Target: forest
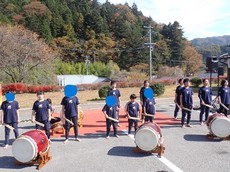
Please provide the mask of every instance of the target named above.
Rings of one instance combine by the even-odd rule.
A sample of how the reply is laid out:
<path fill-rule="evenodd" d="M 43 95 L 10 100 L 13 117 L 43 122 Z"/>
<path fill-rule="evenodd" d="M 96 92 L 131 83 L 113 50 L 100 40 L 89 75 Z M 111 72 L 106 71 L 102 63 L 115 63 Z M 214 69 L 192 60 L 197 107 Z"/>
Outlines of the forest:
<path fill-rule="evenodd" d="M 108 77 L 118 80 L 125 81 L 129 78 L 138 74 L 143 78 L 148 77 L 149 71 L 149 52 L 151 47 L 152 55 L 152 60 L 153 74 L 159 77 L 170 76 L 174 77 L 195 75 L 202 69 L 204 69 L 202 51 L 198 52 L 197 47 L 193 46 L 184 36 L 183 27 L 176 21 L 167 24 L 155 22 L 154 18 L 144 16 L 135 3 L 131 6 L 124 4 L 115 5 L 107 1 L 102 5 L 96 0 L 0 0 L 0 53 L 0 59 L 13 59 L 9 61 L 4 60 L 0 64 L 0 68 L 5 72 L 1 74 L 1 82 L 18 82 L 36 84 L 44 83 L 49 84 L 57 74 L 86 74 L 86 61 L 89 65 L 89 74 Z M 50 48 L 43 48 L 43 52 L 37 53 L 38 45 L 32 52 L 31 42 L 37 45 L 40 40 L 40 46 L 45 44 Z M 152 26 L 151 35 L 151 40 L 155 44 L 150 46 L 145 44 L 149 42 L 149 30 L 144 26 Z M 22 51 L 22 47 L 26 47 L 31 50 L 28 56 L 28 51 Z M 24 62 L 23 68 L 19 68 L 19 60 Z M 50 75 L 44 81 L 40 75 L 45 76 Z M 24 43 L 19 35 L 23 35 Z M 14 45 L 14 50 L 12 50 L 11 44 Z M 45 55 L 50 56 L 43 60 Z M 24 41 L 31 40 L 29 44 Z M 16 54 L 22 54 L 20 58 Z M 18 60 L 13 60 L 16 56 Z M 22 77 L 22 70 L 24 73 Z"/>

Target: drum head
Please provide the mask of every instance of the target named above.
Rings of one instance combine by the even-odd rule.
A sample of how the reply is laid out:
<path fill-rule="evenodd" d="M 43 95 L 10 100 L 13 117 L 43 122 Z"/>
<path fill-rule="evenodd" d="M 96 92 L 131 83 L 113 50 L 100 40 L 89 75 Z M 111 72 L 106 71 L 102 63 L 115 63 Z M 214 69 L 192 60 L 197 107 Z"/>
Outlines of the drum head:
<path fill-rule="evenodd" d="M 218 117 L 220 118 L 216 118 L 211 124 L 210 128 L 213 134 L 219 137 L 228 137 L 230 134 L 230 119 L 223 117 Z"/>
<path fill-rule="evenodd" d="M 31 137 L 24 136 L 20 136 L 20 137 L 16 139 L 13 143 L 12 148 L 12 152 L 16 160 L 18 160 L 20 162 L 25 163 L 30 161 L 36 158 L 37 152 L 37 146 L 33 139 L 29 138 Z"/>
<path fill-rule="evenodd" d="M 142 128 L 138 130 L 137 131 L 135 135 L 135 142 L 137 146 L 141 149 L 145 151 L 150 151 L 154 149 L 155 149 L 158 144 L 158 142 L 159 138 L 160 138 L 158 133 L 152 129 L 148 127 L 143 127 L 145 128 Z"/>

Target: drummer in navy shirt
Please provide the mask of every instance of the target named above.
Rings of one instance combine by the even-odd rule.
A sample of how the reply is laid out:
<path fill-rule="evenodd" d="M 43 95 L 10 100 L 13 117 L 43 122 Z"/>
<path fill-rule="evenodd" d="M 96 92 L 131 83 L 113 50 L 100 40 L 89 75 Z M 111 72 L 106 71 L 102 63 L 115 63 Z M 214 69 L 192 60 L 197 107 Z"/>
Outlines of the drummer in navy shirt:
<path fill-rule="evenodd" d="M 7 100 L 3 102 L 1 106 L 2 113 L 2 117 L 1 118 L 2 124 L 7 124 L 13 127 L 14 129 L 15 138 L 17 138 L 19 136 L 18 127 L 18 123 L 20 122 L 19 115 L 19 107 L 20 109 L 18 102 L 14 100 L 10 101 Z M 10 129 L 5 126 L 5 144 L 4 148 L 7 148 L 9 144 Z M 11 94 L 13 94 L 12 92 Z"/>
<path fill-rule="evenodd" d="M 139 104 L 134 100 L 136 100 L 136 96 L 135 94 L 131 94 L 130 97 L 130 101 L 127 103 L 125 108 L 126 114 L 127 115 L 131 117 L 136 117 L 134 118 L 140 117 L 140 111 Z M 134 126 L 135 132 L 138 128 L 138 120 L 128 119 L 128 134 L 131 134 L 131 129 L 134 123 Z"/>
<path fill-rule="evenodd" d="M 209 114 L 209 110 L 211 109 L 207 106 L 205 106 L 205 104 L 210 105 L 211 105 L 212 97 L 212 90 L 210 86 L 209 88 L 209 80 L 207 79 L 203 79 L 203 86 L 199 89 L 198 96 L 200 100 L 200 104 L 201 108 L 200 112 L 200 116 L 199 121 L 200 119 L 200 123 L 201 125 L 205 124 L 203 122 L 203 115 L 205 112 L 205 121 L 207 121 Z"/>
<path fill-rule="evenodd" d="M 144 107 L 144 113 L 147 114 L 154 115 L 156 114 L 156 110 L 155 105 L 156 103 L 154 98 L 150 99 L 148 99 L 150 98 L 146 99 L 143 105 Z M 153 122 L 153 120 L 154 118 L 150 116 L 145 116 L 145 122 L 149 122 L 147 121 Z"/>
<path fill-rule="evenodd" d="M 142 107 L 142 115 L 144 112 L 144 104 L 146 99 L 147 99 L 144 94 L 146 88 L 147 90 L 149 87 L 149 81 L 148 80 L 144 80 L 144 85 L 145 86 L 141 87 L 139 94 L 140 92 L 140 103 Z M 141 116 L 142 122 L 143 124 L 144 121 L 144 115 Z"/>
<path fill-rule="evenodd" d="M 44 99 L 44 93 L 43 91 L 39 91 L 38 90 L 37 95 L 38 100 L 35 101 L 33 105 L 32 112 L 32 122 L 35 122 L 35 120 L 43 124 L 44 124 L 45 131 L 47 136 L 50 142 L 50 123 L 51 117 L 50 106 L 48 101 Z M 36 124 L 36 129 L 42 129 L 42 127 Z"/>
<path fill-rule="evenodd" d="M 120 96 L 121 96 L 120 92 L 116 87 L 116 81 L 111 81 L 110 86 L 111 84 L 111 89 L 108 90 L 107 95 L 108 96 L 114 96 L 114 97 L 116 101 L 115 105 L 116 105 L 117 118 L 119 119 L 119 113 L 120 103 L 121 105 L 120 100 Z M 119 123 L 116 124 L 120 127 Z"/>
<path fill-rule="evenodd" d="M 192 110 L 193 106 L 193 92 L 192 88 L 189 87 L 190 85 L 189 79 L 187 78 L 186 78 L 183 80 L 184 86 L 181 91 L 180 100 L 182 110 L 182 114 L 181 123 L 183 129 L 184 127 L 184 121 L 187 114 L 187 125 L 185 126 L 189 127 L 193 127 L 190 124 L 191 115 L 191 111 L 189 111 L 182 108 L 186 108 Z"/>
<path fill-rule="evenodd" d="M 112 106 L 108 106 L 107 104 L 103 107 L 102 111 L 105 115 L 105 117 L 107 116 L 106 115 L 115 119 L 117 119 L 117 114 L 116 105 Z M 106 138 L 108 139 L 109 137 L 111 124 L 113 126 L 114 134 L 114 136 L 118 138 L 119 136 L 117 135 L 117 131 L 116 122 L 112 120 L 106 118 Z"/>
<path fill-rule="evenodd" d="M 183 80 L 181 77 L 178 81 L 179 85 L 177 87 L 175 92 L 175 96 L 174 103 L 176 104 L 174 112 L 174 119 L 177 119 L 177 116 L 180 109 L 181 108 L 177 106 L 180 106 L 180 92 L 183 87 Z"/>
<path fill-rule="evenodd" d="M 228 87 L 228 81 L 224 79 L 224 80 L 221 81 L 221 86 L 218 91 L 219 98 L 219 102 L 223 104 L 229 109 L 230 109 L 230 87 Z M 220 106 L 220 113 L 224 113 L 226 117 L 228 114 L 228 110 L 221 105 Z"/>
<path fill-rule="evenodd" d="M 61 102 L 62 108 L 62 113 L 64 116 L 64 117 L 73 122 L 74 126 L 75 140 L 76 141 L 80 142 L 81 141 L 78 137 L 78 106 L 80 103 L 77 97 L 75 96 L 70 97 L 64 96 Z M 66 121 L 65 124 L 65 139 L 64 144 L 68 142 L 69 137 L 70 123 Z"/>

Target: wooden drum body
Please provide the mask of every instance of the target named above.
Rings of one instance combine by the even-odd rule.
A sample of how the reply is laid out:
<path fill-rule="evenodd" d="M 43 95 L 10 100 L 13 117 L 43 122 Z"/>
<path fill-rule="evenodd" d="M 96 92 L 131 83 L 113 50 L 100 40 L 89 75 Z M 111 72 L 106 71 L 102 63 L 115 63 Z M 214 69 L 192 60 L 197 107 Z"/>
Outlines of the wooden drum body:
<path fill-rule="evenodd" d="M 223 138 L 230 136 L 230 119 L 228 118 L 223 114 L 215 113 L 217 114 L 214 114 L 210 116 L 209 117 L 207 121 L 207 125 L 210 132 L 214 135 L 218 137 Z"/>
<path fill-rule="evenodd" d="M 156 147 L 160 145 L 161 131 L 159 126 L 155 123 L 146 123 L 142 125 L 141 125 L 136 132 L 134 138 L 135 138 L 135 142 L 138 148 L 139 147 L 141 150 L 146 151 L 151 151 L 155 149 Z"/>
<path fill-rule="evenodd" d="M 49 147 L 49 142 L 47 136 L 42 131 L 38 130 L 32 130 L 25 133 L 24 133 L 13 142 L 12 148 L 12 152 L 16 160 L 23 163 L 29 162 L 36 159 L 39 153 L 41 152 L 45 152 Z"/>

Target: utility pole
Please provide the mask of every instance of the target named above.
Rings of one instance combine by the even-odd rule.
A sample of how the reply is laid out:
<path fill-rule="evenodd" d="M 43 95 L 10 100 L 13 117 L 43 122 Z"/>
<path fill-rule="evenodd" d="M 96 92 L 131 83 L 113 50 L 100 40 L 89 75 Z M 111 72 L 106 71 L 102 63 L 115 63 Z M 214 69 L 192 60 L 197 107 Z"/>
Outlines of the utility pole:
<path fill-rule="evenodd" d="M 87 73 L 86 74 L 88 75 L 88 68 L 90 63 L 90 59 L 89 61 L 88 56 L 86 56 L 86 61 L 85 59 L 86 67 L 86 71 Z"/>
<path fill-rule="evenodd" d="M 94 64 L 96 61 L 95 51 L 95 49 L 93 52 Z"/>
<path fill-rule="evenodd" d="M 154 27 L 150 26 L 144 26 L 145 29 L 149 29 L 149 43 L 146 43 L 144 44 L 149 46 L 149 79 L 151 83 L 152 80 L 152 57 L 153 45 L 155 45 L 155 43 L 152 43 L 152 28 Z"/>

